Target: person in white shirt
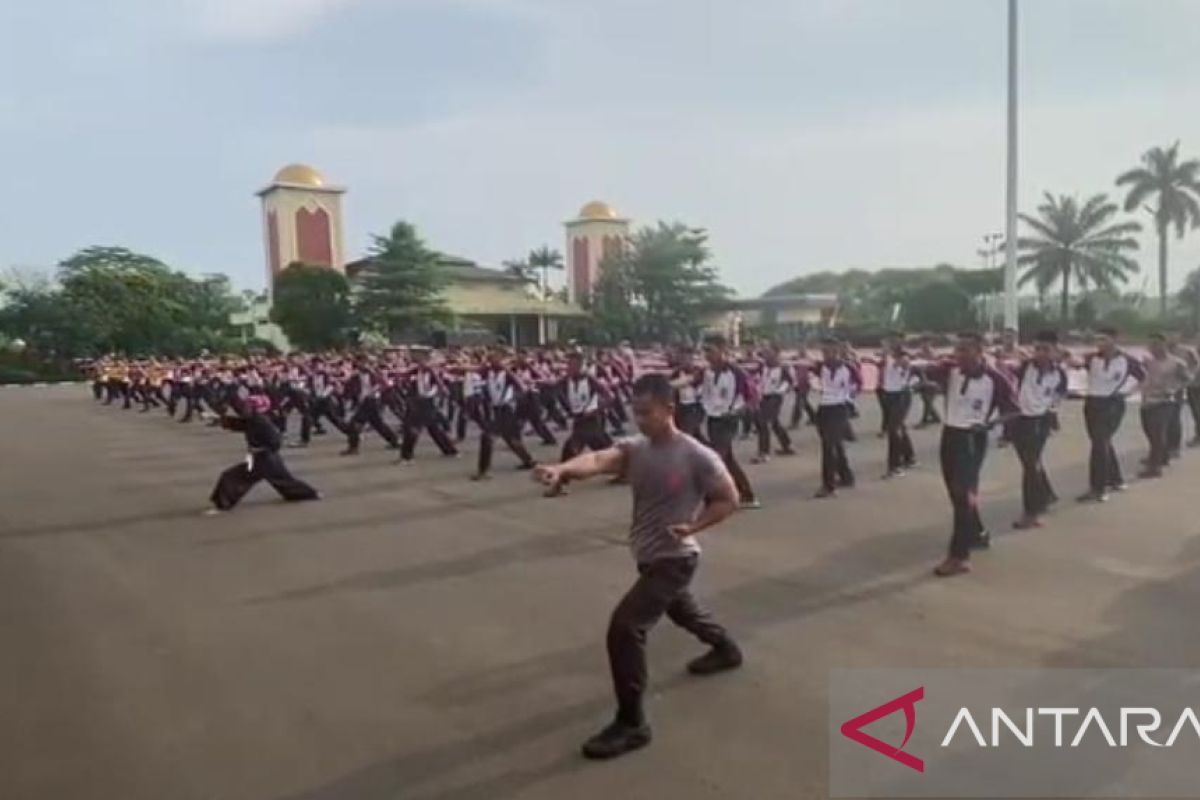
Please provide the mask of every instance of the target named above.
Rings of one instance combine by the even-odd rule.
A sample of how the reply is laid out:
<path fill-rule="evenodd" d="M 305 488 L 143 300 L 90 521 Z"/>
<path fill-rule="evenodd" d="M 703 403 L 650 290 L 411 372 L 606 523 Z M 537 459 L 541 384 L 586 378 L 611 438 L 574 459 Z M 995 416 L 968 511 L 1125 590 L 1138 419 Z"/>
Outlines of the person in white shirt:
<path fill-rule="evenodd" d="M 977 332 L 960 334 L 953 361 L 930 368 L 926 376 L 944 389 L 946 407 L 940 446 L 940 458 L 943 477 L 953 509 L 953 529 L 947 556 L 933 571 L 940 578 L 970 572 L 969 560 L 971 550 L 989 547 L 990 541 L 978 510 L 978 484 L 987 446 L 990 427 L 1015 412 L 1014 390 L 1008 378 L 986 364 L 983 354 L 983 339 Z"/>
<path fill-rule="evenodd" d="M 1068 384 L 1066 372 L 1059 363 L 1057 334 L 1047 330 L 1036 337 L 1033 357 L 1022 362 L 1015 372 L 1017 401 L 1019 412 L 1007 427 L 1022 467 L 1022 492 L 1023 516 L 1012 525 L 1016 530 L 1042 527 L 1041 517 L 1057 498 L 1052 488 L 1042 462 L 1042 454 L 1051 429 L 1051 416 L 1059 401 L 1066 396 Z"/>
<path fill-rule="evenodd" d="M 751 390 L 748 379 L 743 371 L 729 361 L 724 337 L 717 336 L 709 339 L 705 346 L 706 368 L 699 373 L 696 383 L 707 418 L 707 431 L 709 444 L 719 455 L 732 476 L 737 487 L 741 504 L 745 508 L 758 508 L 759 503 L 744 471 L 736 459 L 734 445 L 738 429 L 739 415 L 745 405 L 751 401 Z"/>
<path fill-rule="evenodd" d="M 790 367 L 781 363 L 778 349 L 773 345 L 768 345 L 762 353 L 763 361 L 759 377 L 759 406 L 757 418 L 758 446 L 758 453 L 753 463 L 764 463 L 769 460 L 771 452 L 771 437 L 773 432 L 780 445 L 779 455 L 786 456 L 794 455 L 789 434 L 779 420 L 784 398 L 793 390 L 795 380 Z"/>
<path fill-rule="evenodd" d="M 1117 332 L 1114 328 L 1100 328 L 1095 339 L 1096 351 L 1084 358 L 1080 364 L 1088 372 L 1084 415 L 1086 428 L 1091 444 L 1089 463 L 1089 490 L 1078 498 L 1079 502 L 1106 502 L 1110 490 L 1121 491 L 1126 487 L 1112 441 L 1125 415 L 1126 395 L 1145 375 L 1139 362 L 1118 349 L 1116 344 Z"/>
<path fill-rule="evenodd" d="M 835 339 L 829 338 L 822 341 L 823 360 L 815 370 L 820 384 L 817 417 L 817 426 L 822 448 L 821 461 L 822 486 L 815 495 L 819 498 L 833 497 L 839 485 L 849 489 L 855 485 L 855 477 L 849 465 L 845 450 L 845 443 L 848 438 L 849 416 L 854 396 L 862 386 L 858 367 L 844 358 L 842 344 Z"/>
<path fill-rule="evenodd" d="M 915 380 L 911 360 L 899 338 L 890 337 L 885 340 L 883 354 L 877 363 L 879 375 L 879 398 L 883 416 L 883 426 L 887 439 L 887 472 L 884 477 L 889 478 L 902 476 L 907 468 L 915 466 L 915 453 L 906 425 L 912 399 L 912 386 Z"/>

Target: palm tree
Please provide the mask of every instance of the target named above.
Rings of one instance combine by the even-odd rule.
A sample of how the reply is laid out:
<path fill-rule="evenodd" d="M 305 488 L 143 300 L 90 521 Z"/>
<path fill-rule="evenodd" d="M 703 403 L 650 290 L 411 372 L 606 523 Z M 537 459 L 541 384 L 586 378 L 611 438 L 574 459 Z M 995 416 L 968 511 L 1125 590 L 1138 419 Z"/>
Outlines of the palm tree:
<path fill-rule="evenodd" d="M 549 295 L 548 273 L 550 269 L 562 270 L 564 266 L 562 253 L 547 246 L 543 246 L 530 252 L 526 260 L 530 268 L 542 270 L 542 294 L 544 298 Z"/>
<path fill-rule="evenodd" d="M 1082 204 L 1074 197 L 1064 195 L 1056 197 L 1046 192 L 1036 218 L 1022 213 L 1021 219 L 1036 235 L 1017 239 L 1021 253 L 1017 265 L 1027 269 L 1019 280 L 1020 285 L 1034 284 L 1039 292 L 1044 292 L 1056 283 L 1061 283 L 1061 317 L 1064 321 L 1068 318 L 1071 278 L 1100 289 L 1111 289 L 1116 284 L 1125 282 L 1131 273 L 1138 272 L 1138 263 L 1129 255 L 1140 247 L 1133 235 L 1141 230 L 1141 225 L 1134 221 L 1113 222 L 1120 208 L 1104 194 L 1095 195 Z"/>
<path fill-rule="evenodd" d="M 1188 228 L 1200 226 L 1200 160 L 1193 159 L 1180 163 L 1178 154 L 1179 142 L 1168 148 L 1154 147 L 1142 156 L 1143 166 L 1124 173 L 1117 178 L 1116 185 L 1129 187 L 1125 200 L 1125 211 L 1132 211 L 1143 206 L 1147 200 L 1154 199 L 1155 207 L 1145 206 L 1153 216 L 1158 240 L 1158 255 L 1160 302 L 1160 314 L 1165 315 L 1167 311 L 1168 231 L 1173 225 L 1178 239 L 1182 238 Z"/>

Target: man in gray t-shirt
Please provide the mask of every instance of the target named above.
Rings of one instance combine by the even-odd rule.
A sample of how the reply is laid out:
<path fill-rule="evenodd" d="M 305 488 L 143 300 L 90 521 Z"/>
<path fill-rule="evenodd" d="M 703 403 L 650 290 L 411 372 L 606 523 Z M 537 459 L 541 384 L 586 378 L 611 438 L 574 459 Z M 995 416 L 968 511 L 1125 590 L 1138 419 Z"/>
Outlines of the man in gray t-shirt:
<path fill-rule="evenodd" d="M 709 652 L 687 665 L 693 674 L 711 674 L 741 666 L 742 653 L 723 628 L 697 602 L 688 589 L 701 553 L 694 534 L 727 518 L 738 506 L 738 495 L 732 478 L 718 455 L 675 427 L 673 388 L 665 375 L 644 375 L 633 386 L 633 411 L 641 434 L 607 450 L 585 454 L 560 465 L 537 467 L 536 477 L 552 489 L 599 474 L 627 475 L 634 497 L 630 541 L 640 577 L 613 611 L 607 635 L 607 647 L 618 708 L 615 721 L 583 745 L 583 754 L 590 758 L 611 758 L 647 745 L 652 737 L 641 704 L 647 681 L 645 642 L 647 633 L 664 615 L 711 647 Z"/>

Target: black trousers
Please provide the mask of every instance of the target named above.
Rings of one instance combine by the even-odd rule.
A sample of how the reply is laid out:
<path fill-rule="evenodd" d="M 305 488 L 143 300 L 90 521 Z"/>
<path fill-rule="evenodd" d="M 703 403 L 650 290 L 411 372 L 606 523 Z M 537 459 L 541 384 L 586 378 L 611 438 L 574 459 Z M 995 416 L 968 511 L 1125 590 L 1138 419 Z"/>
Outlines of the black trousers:
<path fill-rule="evenodd" d="M 919 425 L 927 425 L 940 423 L 941 419 L 936 409 L 937 389 L 931 386 L 923 386 L 918 390 L 922 401 L 922 415 Z"/>
<path fill-rule="evenodd" d="M 698 556 L 667 558 L 638 566 L 639 578 L 612 612 L 606 638 L 609 661 L 618 708 L 618 719 L 627 724 L 638 725 L 644 722 L 643 697 L 647 682 L 647 670 L 645 649 L 647 634 L 665 614 L 672 622 L 712 647 L 730 643 L 729 635 L 696 600 L 690 592 L 689 586 L 698 566 Z"/>
<path fill-rule="evenodd" d="M 432 398 L 414 397 L 409 400 L 404 429 L 404 437 L 401 449 L 401 458 L 406 461 L 411 460 L 422 429 L 427 431 L 444 456 L 455 454 L 457 450 L 450 440 L 439 418 L 438 411 Z"/>
<path fill-rule="evenodd" d="M 523 394 L 517 405 L 517 413 L 523 423 L 528 422 L 545 445 L 557 445 L 557 439 L 547 426 L 543 417 L 543 410 L 539 395 L 531 390 Z"/>
<path fill-rule="evenodd" d="M 818 432 L 821 443 L 821 464 L 822 484 L 825 489 L 832 491 L 840 484 L 847 486 L 854 485 L 854 475 L 849 465 L 845 450 L 845 443 L 849 426 L 849 408 L 845 405 L 823 405 L 818 408 L 817 421 Z"/>
<path fill-rule="evenodd" d="M 544 384 L 538 387 L 538 398 L 547 418 L 551 420 L 561 430 L 565 430 L 569 427 L 567 417 L 562 407 L 555 386 L 548 384 Z"/>
<path fill-rule="evenodd" d="M 396 433 L 385 424 L 380 412 L 380 401 L 374 397 L 365 397 L 359 404 L 348 424 L 348 442 L 350 450 L 357 451 L 361 440 L 361 432 L 368 423 L 390 446 L 395 447 L 400 444 Z"/>
<path fill-rule="evenodd" d="M 1084 405 L 1085 426 L 1091 443 L 1089 463 L 1089 485 L 1092 492 L 1098 494 L 1123 483 L 1122 472 L 1112 442 L 1125 414 L 1125 398 L 1121 396 L 1105 397 L 1086 397 Z"/>
<path fill-rule="evenodd" d="M 772 431 L 778 440 L 781 448 L 785 451 L 790 451 L 792 447 L 790 436 L 780 422 L 780 414 L 782 407 L 783 395 L 764 395 L 761 399 L 758 411 L 757 424 L 759 454 L 764 456 L 770 454 L 771 437 Z"/>
<path fill-rule="evenodd" d="M 724 417 L 709 417 L 707 421 L 708 444 L 721 458 L 733 478 L 742 503 L 755 500 L 755 494 L 743 469 L 737 461 L 734 451 L 734 442 L 738 434 L 739 416 L 728 416 Z"/>
<path fill-rule="evenodd" d="M 523 422 L 512 408 L 506 406 L 493 409 L 489 418 L 482 420 L 480 446 L 478 456 L 478 473 L 482 475 L 488 473 L 491 467 L 493 452 L 493 438 L 498 435 L 519 459 L 522 466 L 527 467 L 534 465 L 534 460 L 522 442 L 522 432 Z"/>
<path fill-rule="evenodd" d="M 677 427 L 685 433 L 702 442 L 708 442 L 703 430 L 705 417 L 704 407 L 699 403 L 683 405 L 676 405 L 675 418 Z"/>
<path fill-rule="evenodd" d="M 1022 467 L 1022 497 L 1024 514 L 1031 517 L 1043 514 L 1056 497 L 1043 465 L 1042 456 L 1051 428 L 1051 421 L 1049 413 L 1039 416 L 1020 416 L 1013 419 L 1011 427 L 1013 443 Z"/>
<path fill-rule="evenodd" d="M 340 432 L 348 437 L 350 436 L 350 429 L 343 419 L 333 398 L 329 396 L 315 396 L 307 403 L 306 410 L 301 422 L 301 441 L 306 444 L 310 442 L 314 427 L 319 427 L 322 418 L 326 419 Z"/>
<path fill-rule="evenodd" d="M 1169 463 L 1169 439 L 1171 422 L 1175 412 L 1175 404 L 1171 402 L 1142 404 L 1141 417 L 1143 429 L 1149 444 L 1149 457 L 1147 463 L 1147 471 L 1156 474 Z"/>
<path fill-rule="evenodd" d="M 1182 446 L 1182 414 L 1183 396 L 1177 396 L 1169 403 L 1170 411 L 1167 427 L 1166 440 L 1168 461 L 1179 454 Z"/>
<path fill-rule="evenodd" d="M 790 419 L 789 428 L 796 429 L 800 424 L 806 411 L 810 422 L 815 424 L 816 413 L 808 399 L 808 389 L 802 391 L 798 390 L 793 392 L 793 404 Z"/>
<path fill-rule="evenodd" d="M 970 549 L 985 530 L 978 509 L 978 486 L 980 474 L 987 447 L 988 435 L 985 429 L 973 430 L 945 427 L 942 432 L 940 450 L 940 456 L 943 478 L 953 509 L 953 529 L 949 547 L 949 555 L 954 558 L 965 559 L 969 557 Z"/>
<path fill-rule="evenodd" d="M 887 467 L 890 472 L 915 464 L 915 452 L 907 428 L 906 421 L 911 406 L 912 394 L 909 390 L 896 392 L 881 392 L 880 398 L 883 415 L 883 424 L 887 439 Z"/>
<path fill-rule="evenodd" d="M 310 485 L 294 477 L 288 470 L 279 454 L 275 452 L 259 452 L 252 455 L 252 465 L 245 462 L 238 463 L 222 472 L 209 498 L 215 507 L 222 510 L 232 509 L 256 483 L 265 480 L 277 491 L 284 500 L 293 502 L 317 499 L 318 493 Z"/>
<path fill-rule="evenodd" d="M 1193 437 L 1192 441 L 1200 441 L 1200 386 L 1188 386 L 1186 392 L 1186 401 L 1189 407 L 1193 421 Z"/>
<path fill-rule="evenodd" d="M 560 459 L 564 462 L 576 456 L 586 448 L 595 451 L 605 450 L 613 446 L 613 441 L 605 429 L 604 422 L 600 412 L 596 412 L 579 416 L 574 419 L 570 434 L 563 446 Z"/>

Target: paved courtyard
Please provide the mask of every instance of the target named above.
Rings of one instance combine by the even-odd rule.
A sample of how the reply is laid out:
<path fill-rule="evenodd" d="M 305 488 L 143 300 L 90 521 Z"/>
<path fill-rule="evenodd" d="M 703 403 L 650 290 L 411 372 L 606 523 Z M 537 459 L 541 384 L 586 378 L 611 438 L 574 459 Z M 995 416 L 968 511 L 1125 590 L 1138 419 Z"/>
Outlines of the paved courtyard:
<path fill-rule="evenodd" d="M 629 510 L 628 491 L 599 484 L 577 487 L 566 500 L 546 501 L 501 448 L 491 483 L 468 483 L 474 450 L 461 461 L 442 460 L 425 441 L 416 467 L 397 468 L 372 436 L 358 460 L 339 459 L 332 435 L 288 457 L 294 471 L 327 493 L 324 503 L 287 508 L 262 486 L 231 517 L 199 517 L 217 472 L 241 457 L 240 436 L 93 404 L 84 387 L 0 389 L 0 633 L 0 796 L 9 800 L 495 800 L 780 799 L 824 797 L 827 783 L 827 679 L 839 666 L 1200 666 L 1194 601 L 1200 600 L 1200 453 L 1191 453 L 1161 481 L 1137 484 L 1105 506 L 1080 507 L 1065 499 L 1043 531 L 1008 534 L 1019 503 L 1016 455 L 993 448 L 984 470 L 984 515 L 997 540 L 969 577 L 942 582 L 928 575 L 949 538 L 949 512 L 936 463 L 936 431 L 914 433 L 922 467 L 901 481 L 885 482 L 871 397 L 850 453 L 861 485 L 835 501 L 816 501 L 817 447 L 812 427 L 799 434 L 800 456 L 749 469 L 766 508 L 741 514 L 709 535 L 697 591 L 740 638 L 749 657 L 743 671 L 708 679 L 689 678 L 681 667 L 699 646 L 665 622 L 651 637 L 653 746 L 617 762 L 593 765 L 577 757 L 578 743 L 608 719 L 611 707 L 603 641 L 607 615 L 634 575 L 623 541 Z M 1051 480 L 1066 499 L 1084 489 L 1087 449 L 1077 402 L 1047 449 Z M 1135 473 L 1143 442 L 1133 406 L 1119 441 L 1127 474 Z"/>

